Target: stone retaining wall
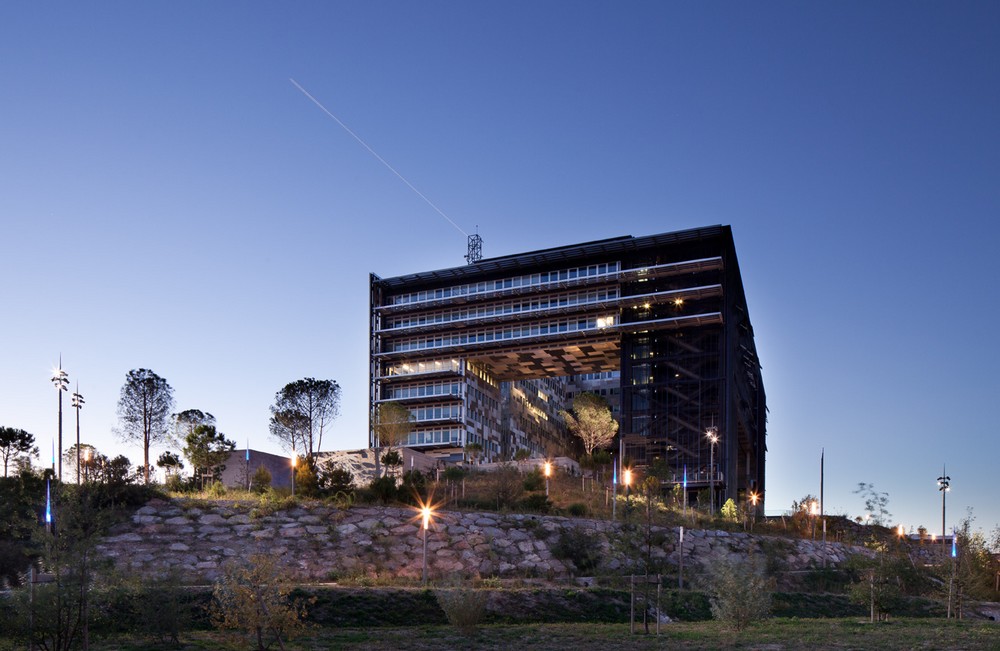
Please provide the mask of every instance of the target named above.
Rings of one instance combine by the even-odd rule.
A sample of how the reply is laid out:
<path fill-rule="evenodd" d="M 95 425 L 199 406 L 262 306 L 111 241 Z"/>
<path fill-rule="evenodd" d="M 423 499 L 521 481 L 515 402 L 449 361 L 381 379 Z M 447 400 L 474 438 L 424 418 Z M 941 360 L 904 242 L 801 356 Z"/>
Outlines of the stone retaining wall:
<path fill-rule="evenodd" d="M 155 500 L 138 510 L 129 521 L 116 526 L 98 548 L 124 571 L 157 576 L 174 569 L 190 582 L 210 582 L 216 579 L 227 561 L 262 552 L 279 556 L 287 571 L 298 580 L 322 582 L 350 575 L 420 577 L 422 569 L 423 543 L 417 513 L 412 509 L 370 506 L 341 509 L 318 503 L 270 513 L 251 503 Z M 537 577 L 565 580 L 582 574 L 623 574 L 642 569 L 637 565 L 646 554 L 645 526 L 586 519 L 518 514 L 438 512 L 426 539 L 429 574 L 434 579 L 456 574 L 483 577 Z M 686 530 L 683 548 L 685 567 L 691 571 L 721 558 L 745 556 L 750 550 L 772 556 L 781 555 L 786 571 L 838 565 L 850 555 L 866 550 L 837 543 L 822 544 L 818 542 L 704 530 Z M 650 556 L 656 561 L 677 565 L 678 528 L 652 527 Z M 596 567 L 577 568 L 582 553 L 597 547 Z"/>

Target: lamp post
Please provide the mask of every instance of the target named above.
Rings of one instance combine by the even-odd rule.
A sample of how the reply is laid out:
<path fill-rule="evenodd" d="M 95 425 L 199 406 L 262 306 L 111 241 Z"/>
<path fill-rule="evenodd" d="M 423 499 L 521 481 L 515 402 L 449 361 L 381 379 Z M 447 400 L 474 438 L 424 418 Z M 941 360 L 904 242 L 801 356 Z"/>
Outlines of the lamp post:
<path fill-rule="evenodd" d="M 714 459 L 714 448 L 719 439 L 717 429 L 713 426 L 706 431 L 706 436 L 710 443 L 710 463 L 709 467 L 710 483 L 710 513 L 714 518 L 715 498 L 715 482 Z"/>
<path fill-rule="evenodd" d="M 83 397 L 78 391 L 78 383 L 77 389 L 72 395 L 71 405 L 76 411 L 76 453 L 77 475 L 77 484 L 81 484 L 81 460 L 80 437 L 80 410 L 85 402 Z"/>
<path fill-rule="evenodd" d="M 752 533 L 755 522 L 757 509 L 757 505 L 759 501 L 759 493 L 753 491 L 748 494 L 748 500 L 751 506 L 750 521 L 750 530 Z"/>
<path fill-rule="evenodd" d="M 629 467 L 623 470 L 623 483 L 625 484 L 626 498 L 626 505 L 625 518 L 629 517 L 630 501 L 630 488 L 632 481 L 632 471 Z"/>
<path fill-rule="evenodd" d="M 937 478 L 938 488 L 941 493 L 942 499 L 942 549 L 945 549 L 946 539 L 946 527 L 945 523 L 946 515 L 946 494 L 950 489 L 950 478 L 946 473 L 946 466 L 943 465 L 942 475 Z"/>
<path fill-rule="evenodd" d="M 546 490 L 546 497 L 549 498 L 549 484 L 552 471 L 552 467 L 550 462 L 546 461 L 544 464 L 544 471 Z"/>
<path fill-rule="evenodd" d="M 428 504 L 421 507 L 422 527 L 422 544 L 423 550 L 422 573 L 422 582 L 425 586 L 428 580 L 427 557 L 427 533 L 432 513 L 432 509 Z"/>
<path fill-rule="evenodd" d="M 89 446 L 85 454 L 85 465 L 84 469 L 85 475 L 85 481 L 89 481 L 89 469 L 91 464 L 92 454 L 92 450 Z"/>
<path fill-rule="evenodd" d="M 291 482 L 292 496 L 295 497 L 295 476 L 297 461 L 297 455 L 293 449 L 293 453 L 291 463 Z"/>
<path fill-rule="evenodd" d="M 62 476 L 62 393 L 68 390 L 67 386 L 69 381 L 67 372 L 61 368 L 61 355 L 60 358 L 59 367 L 53 371 L 51 380 L 57 391 L 58 397 L 58 447 L 59 451 L 58 470 L 58 477 L 61 483 Z"/>

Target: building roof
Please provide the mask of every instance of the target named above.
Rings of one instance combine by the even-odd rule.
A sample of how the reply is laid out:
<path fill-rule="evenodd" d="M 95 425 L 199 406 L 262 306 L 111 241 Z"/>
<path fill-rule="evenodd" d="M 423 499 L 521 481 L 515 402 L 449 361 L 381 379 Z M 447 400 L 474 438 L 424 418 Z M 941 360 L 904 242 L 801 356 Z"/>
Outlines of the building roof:
<path fill-rule="evenodd" d="M 406 286 L 459 281 L 464 278 L 512 272 L 524 267 L 536 267 L 601 256 L 614 256 L 637 250 L 672 245 L 688 241 L 719 236 L 729 230 L 728 226 L 717 225 L 641 237 L 625 236 L 492 258 L 487 258 L 473 264 L 428 272 L 422 272 L 378 280 L 380 285 L 390 290 Z"/>

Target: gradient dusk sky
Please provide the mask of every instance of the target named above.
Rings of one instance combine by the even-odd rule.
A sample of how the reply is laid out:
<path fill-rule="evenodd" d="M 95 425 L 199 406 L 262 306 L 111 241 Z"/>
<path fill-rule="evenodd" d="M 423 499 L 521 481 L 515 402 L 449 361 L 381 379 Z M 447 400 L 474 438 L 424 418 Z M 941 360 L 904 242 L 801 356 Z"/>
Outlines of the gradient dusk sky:
<path fill-rule="evenodd" d="M 368 273 L 390 276 L 462 265 L 468 231 L 482 234 L 485 258 L 622 235 L 646 235 L 712 224 L 732 224 L 768 395 L 767 511 L 776 513 L 819 486 L 819 454 L 826 448 L 826 511 L 857 516 L 865 509 L 853 489 L 863 480 L 889 493 L 893 522 L 940 532 L 941 504 L 935 480 L 947 463 L 949 528 L 973 506 L 977 526 L 988 531 L 1000 523 L 997 483 L 998 427 L 992 409 L 1000 398 L 998 227 L 1000 188 L 1000 2 L 219 2 L 9 2 L 0 7 L 0 266 L 0 425 L 27 429 L 47 452 L 56 430 L 56 396 L 48 377 L 59 359 L 87 401 L 80 417 L 83 441 L 140 463 L 141 448 L 114 439 L 118 393 L 128 370 L 145 366 L 165 377 L 175 389 L 177 409 L 206 409 L 237 445 L 278 452 L 267 436 L 268 408 L 281 385 L 306 376 L 335 379 L 343 388 L 342 412 L 323 448 L 358 448 L 367 445 Z M 301 84 L 459 226 L 446 221 L 290 82 Z M 76 438 L 67 398 L 64 438 Z"/>

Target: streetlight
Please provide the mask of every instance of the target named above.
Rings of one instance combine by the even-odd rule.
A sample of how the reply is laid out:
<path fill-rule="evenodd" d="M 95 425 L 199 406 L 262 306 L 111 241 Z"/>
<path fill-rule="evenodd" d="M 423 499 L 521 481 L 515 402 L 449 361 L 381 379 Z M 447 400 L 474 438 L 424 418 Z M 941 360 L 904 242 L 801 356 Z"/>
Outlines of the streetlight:
<path fill-rule="evenodd" d="M 714 518 L 715 493 L 715 482 L 714 459 L 714 448 L 719 439 L 717 429 L 713 426 L 706 431 L 706 436 L 710 442 L 710 464 L 709 468 L 710 478 L 710 513 Z"/>
<path fill-rule="evenodd" d="M 86 476 L 84 480 L 89 481 L 89 470 L 91 463 L 92 455 L 92 451 L 91 447 L 88 447 L 85 453 L 85 472 Z"/>
<path fill-rule="evenodd" d="M 950 489 L 950 478 L 946 473 L 946 466 L 943 465 L 942 475 L 937 478 L 938 488 L 941 493 L 942 499 L 942 549 L 944 549 L 946 534 L 945 522 L 946 506 L 946 494 Z"/>
<path fill-rule="evenodd" d="M 549 483 L 552 472 L 551 462 L 547 461 L 544 464 L 544 473 L 546 484 L 546 497 L 549 498 Z"/>
<path fill-rule="evenodd" d="M 296 496 L 295 495 L 295 476 L 297 461 L 297 455 L 293 449 L 293 455 L 291 461 L 291 479 L 292 497 Z"/>
<path fill-rule="evenodd" d="M 78 383 L 77 390 L 72 395 L 72 406 L 76 411 L 76 438 L 77 484 L 79 485 L 81 481 L 81 461 L 80 438 L 80 410 L 85 402 L 83 397 L 78 391 Z"/>
<path fill-rule="evenodd" d="M 630 488 L 632 481 L 632 469 L 626 468 L 623 472 L 623 482 L 626 488 L 626 514 L 628 514 L 628 507 L 630 507 Z"/>
<path fill-rule="evenodd" d="M 752 506 L 751 513 L 751 532 L 752 532 L 757 510 L 757 506 L 760 498 L 759 493 L 754 491 L 749 493 L 748 499 Z"/>
<path fill-rule="evenodd" d="M 58 397 L 58 444 L 59 448 L 58 475 L 60 482 L 62 481 L 62 393 L 68 390 L 68 374 L 61 368 L 61 354 L 60 357 L 59 367 L 53 370 L 53 374 L 51 380 L 57 391 Z"/>
<path fill-rule="evenodd" d="M 422 544 L 423 550 L 422 573 L 422 582 L 425 586 L 428 580 L 427 557 L 427 533 L 432 515 L 433 511 L 430 504 L 423 504 L 420 509 L 422 524 Z"/>

